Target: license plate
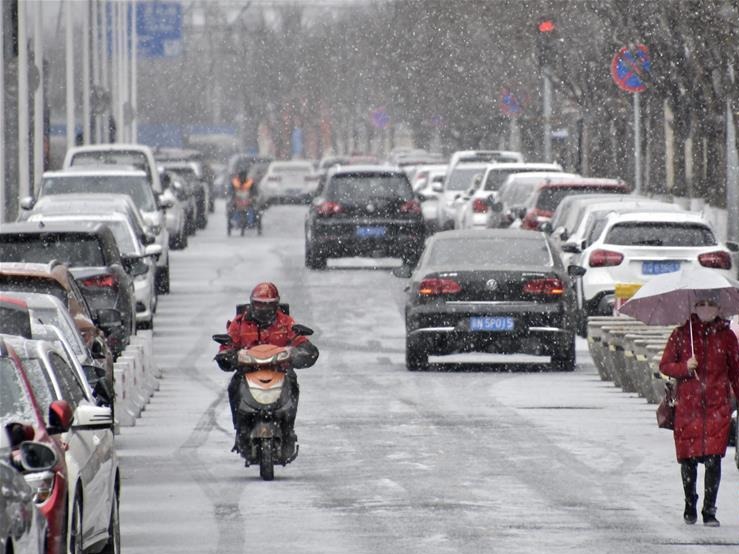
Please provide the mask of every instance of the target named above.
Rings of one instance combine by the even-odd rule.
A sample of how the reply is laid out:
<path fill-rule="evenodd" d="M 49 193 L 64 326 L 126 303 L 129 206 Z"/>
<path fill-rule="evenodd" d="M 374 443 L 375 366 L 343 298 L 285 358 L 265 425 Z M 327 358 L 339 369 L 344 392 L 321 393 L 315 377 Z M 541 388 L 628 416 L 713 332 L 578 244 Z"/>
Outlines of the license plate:
<path fill-rule="evenodd" d="M 511 317 L 470 317 L 469 323 L 471 331 L 491 331 L 495 332 L 504 331 L 512 331 L 514 328 L 514 319 Z"/>
<path fill-rule="evenodd" d="M 642 264 L 642 273 L 646 275 L 655 275 L 680 271 L 680 262 L 676 261 L 644 261 Z"/>
<path fill-rule="evenodd" d="M 386 228 L 382 226 L 361 226 L 356 228 L 356 236 L 362 238 L 371 238 L 384 237 L 386 233 Z"/>

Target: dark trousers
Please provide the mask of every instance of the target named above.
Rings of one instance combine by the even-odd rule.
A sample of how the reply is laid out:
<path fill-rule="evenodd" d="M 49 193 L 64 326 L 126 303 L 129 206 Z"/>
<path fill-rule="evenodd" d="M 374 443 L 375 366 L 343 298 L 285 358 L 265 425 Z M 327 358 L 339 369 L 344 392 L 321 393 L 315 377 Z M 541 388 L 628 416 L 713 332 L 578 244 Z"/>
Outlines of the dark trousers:
<path fill-rule="evenodd" d="M 717 455 L 712 455 L 698 458 L 691 458 L 681 461 L 681 474 L 686 501 L 688 503 L 694 504 L 696 496 L 697 468 L 699 462 L 704 464 L 705 468 L 704 484 L 705 490 L 703 506 L 703 513 L 715 514 L 716 508 L 716 501 L 721 478 L 721 456 Z"/>

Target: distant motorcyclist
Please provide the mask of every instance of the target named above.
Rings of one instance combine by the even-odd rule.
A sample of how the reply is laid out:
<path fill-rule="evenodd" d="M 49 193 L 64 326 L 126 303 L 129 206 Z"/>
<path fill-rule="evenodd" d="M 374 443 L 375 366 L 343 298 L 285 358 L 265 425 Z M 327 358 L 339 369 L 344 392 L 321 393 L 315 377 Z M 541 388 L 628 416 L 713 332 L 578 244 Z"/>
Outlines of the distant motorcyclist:
<path fill-rule="evenodd" d="M 221 369 L 228 372 L 237 368 L 237 352 L 243 348 L 250 348 L 260 344 L 267 344 L 292 347 L 291 358 L 292 366 L 298 369 L 310 367 L 315 363 L 319 355 L 318 349 L 304 336 L 299 335 L 293 330 L 294 320 L 280 309 L 279 304 L 280 298 L 277 286 L 270 282 L 263 282 L 256 285 L 250 294 L 250 303 L 244 311 L 227 323 L 227 332 L 231 339 L 230 344 L 222 344 L 215 359 Z M 236 372 L 229 385 L 228 394 L 234 428 L 238 431 L 237 424 L 237 412 L 239 401 L 239 388 L 242 377 Z M 294 400 L 295 410 L 288 419 L 290 436 L 295 437 L 293 429 L 299 395 L 299 389 L 295 372 L 291 367 L 286 374 L 286 380 Z"/>

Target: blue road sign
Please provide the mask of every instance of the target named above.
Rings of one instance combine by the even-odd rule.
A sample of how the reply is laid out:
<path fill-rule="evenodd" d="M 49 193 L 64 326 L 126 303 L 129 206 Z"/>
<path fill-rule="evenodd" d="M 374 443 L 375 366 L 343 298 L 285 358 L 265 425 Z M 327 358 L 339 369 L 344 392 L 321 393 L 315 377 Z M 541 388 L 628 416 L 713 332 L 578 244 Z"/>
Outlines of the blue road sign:
<path fill-rule="evenodd" d="M 386 111 L 384 107 L 379 107 L 371 111 L 371 121 L 374 127 L 380 129 L 385 129 L 390 123 L 390 115 Z"/>
<path fill-rule="evenodd" d="M 182 51 L 182 7 L 180 3 L 175 1 L 166 1 L 155 0 L 136 3 L 137 15 L 136 27 L 138 40 L 137 45 L 139 56 L 149 58 L 172 57 L 178 56 Z"/>
<path fill-rule="evenodd" d="M 647 89 L 646 80 L 651 68 L 651 61 L 648 48 L 642 44 L 637 44 L 634 48 L 624 47 L 617 52 L 612 61 L 611 68 L 611 74 L 614 81 L 621 90 L 634 93 L 638 92 L 642 92 Z"/>

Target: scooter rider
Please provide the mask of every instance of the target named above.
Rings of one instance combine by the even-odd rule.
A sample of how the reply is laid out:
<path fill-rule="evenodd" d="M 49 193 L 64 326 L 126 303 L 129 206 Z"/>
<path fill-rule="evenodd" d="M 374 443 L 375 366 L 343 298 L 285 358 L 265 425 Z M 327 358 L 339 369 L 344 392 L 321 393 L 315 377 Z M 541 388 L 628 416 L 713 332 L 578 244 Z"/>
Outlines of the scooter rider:
<path fill-rule="evenodd" d="M 227 324 L 227 333 L 232 338 L 229 344 L 221 345 L 220 350 L 215 359 L 221 369 L 229 372 L 236 368 L 238 351 L 243 348 L 249 348 L 261 344 L 292 347 L 291 358 L 292 366 L 298 369 L 310 367 L 315 363 L 319 355 L 318 349 L 304 336 L 296 334 L 292 328 L 294 320 L 279 308 L 279 293 L 277 288 L 272 282 L 263 282 L 256 285 L 252 291 L 248 308 Z M 238 431 L 237 426 L 237 412 L 239 401 L 238 395 L 241 378 L 237 372 L 232 379 L 228 388 L 228 394 L 234 428 Z M 286 374 L 286 379 L 297 410 L 299 394 L 297 376 L 291 367 Z M 288 423 L 291 434 L 294 438 L 293 429 L 296 411 L 290 415 Z"/>

